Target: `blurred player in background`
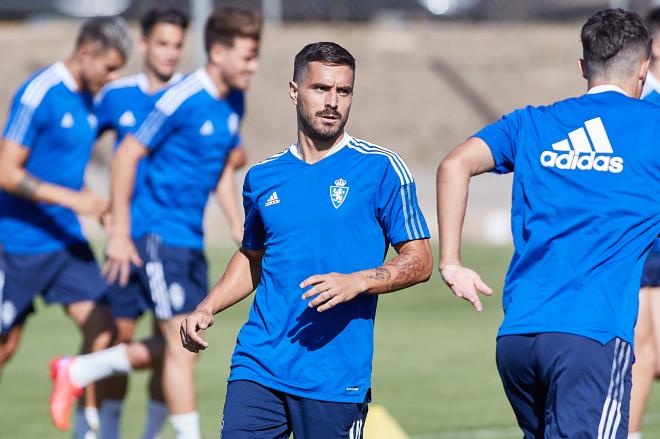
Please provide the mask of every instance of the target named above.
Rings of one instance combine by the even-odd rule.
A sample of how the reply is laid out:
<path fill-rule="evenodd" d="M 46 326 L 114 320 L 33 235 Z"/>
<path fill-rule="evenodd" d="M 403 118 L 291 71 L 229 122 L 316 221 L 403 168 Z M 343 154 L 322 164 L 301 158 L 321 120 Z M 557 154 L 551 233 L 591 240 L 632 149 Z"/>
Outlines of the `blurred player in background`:
<path fill-rule="evenodd" d="M 507 274 L 503 293 L 504 319 L 498 334 L 496 361 L 503 384 L 525 438 L 627 438 L 630 399 L 633 331 L 637 316 L 639 283 L 643 264 L 660 230 L 660 161 L 656 148 L 660 134 L 660 112 L 654 104 L 639 99 L 649 63 L 651 40 L 648 30 L 639 15 L 619 9 L 600 11 L 587 20 L 581 31 L 584 59 L 580 60 L 581 71 L 588 82 L 589 93 L 544 107 L 528 107 L 510 113 L 458 146 L 442 162 L 438 171 L 438 210 L 441 250 L 440 269 L 443 279 L 456 295 L 469 301 L 480 311 L 482 306 L 477 292 L 492 293 L 475 272 L 461 265 L 460 244 L 470 177 L 486 172 L 513 173 L 512 228 L 515 251 Z"/>
<path fill-rule="evenodd" d="M 640 439 L 645 408 L 654 380 L 660 373 L 660 240 L 656 240 L 644 266 L 639 297 L 639 310 L 637 322 L 635 328 L 635 361 L 632 371 L 633 385 L 631 395 L 629 434 L 629 439 Z M 649 11 L 646 22 L 653 40 L 652 47 L 651 60 L 641 98 L 660 105 L 660 48 L 660 7 Z"/>
<path fill-rule="evenodd" d="M 361 438 L 370 398 L 374 320 L 378 294 L 396 291 L 427 280 L 432 273 L 432 258 L 428 242 L 429 233 L 417 203 L 414 179 L 400 157 L 393 152 L 353 137 L 344 132 L 353 96 L 355 61 L 350 53 L 335 43 L 324 42 L 307 45 L 296 57 L 289 95 L 297 109 L 298 141 L 285 150 L 252 167 L 246 176 L 243 195 L 246 219 L 242 248 L 236 252 L 214 290 L 181 325 L 182 344 L 195 353 L 208 345 L 197 333 L 210 327 L 215 315 L 257 291 L 247 323 L 241 328 L 233 356 L 221 430 L 223 439 L 256 438 L 287 438 L 292 432 L 296 439 Z M 399 254 L 383 265 L 389 244 Z"/>
<path fill-rule="evenodd" d="M 225 209 L 234 239 L 241 240 L 241 217 L 234 191 L 233 166 L 226 166 L 232 152 L 241 145 L 239 129 L 244 110 L 244 95 L 258 66 L 257 60 L 262 23 L 259 14 L 241 8 L 223 7 L 214 12 L 206 22 L 205 35 L 208 63 L 168 89 L 156 102 L 154 108 L 135 133 L 127 135 L 117 150 L 112 162 L 112 227 L 106 252 L 107 260 L 104 268 L 108 281 L 138 289 L 153 309 L 165 340 L 164 355 L 162 339 L 153 339 L 141 343 L 121 344 L 96 355 L 59 359 L 53 363 L 57 373 L 50 404 L 70 405 L 82 387 L 101 378 L 139 368 L 150 367 L 162 358 L 164 392 L 176 438 L 199 439 L 199 417 L 195 407 L 194 364 L 197 356 L 182 348 L 179 338 L 179 326 L 184 314 L 191 312 L 207 295 L 207 267 L 203 249 L 203 214 L 210 192 L 215 191 Z M 137 163 L 144 157 L 147 162 L 144 180 L 133 198 Z"/>
<path fill-rule="evenodd" d="M 179 81 L 184 76 L 176 71 L 183 53 L 183 46 L 189 21 L 187 16 L 178 9 L 167 7 L 157 7 L 146 12 L 140 21 L 141 36 L 138 45 L 143 57 L 143 72 L 116 80 L 105 86 L 95 100 L 95 109 L 100 131 L 111 130 L 116 134 L 115 149 L 128 133 L 134 133 L 152 110 L 154 102 L 164 91 L 166 87 Z M 148 307 L 137 280 L 124 288 L 114 283 L 106 290 L 105 299 L 110 306 L 118 333 L 115 344 L 130 342 L 134 334 L 137 320 Z M 106 399 L 101 403 L 100 416 L 101 438 L 110 439 L 119 437 L 119 424 L 123 400 L 127 389 L 127 375 L 112 378 L 104 395 Z M 142 439 L 157 438 L 168 415 L 162 388 L 162 370 L 158 363 L 149 383 L 149 399 L 146 424 Z M 142 188 L 145 171 L 146 160 L 140 160 L 136 173 L 134 195 Z M 158 326 L 154 321 L 154 332 L 158 333 Z M 76 425 L 84 425 L 81 419 Z M 79 412 L 78 417 L 85 416 Z"/>
<path fill-rule="evenodd" d="M 42 294 L 46 302 L 63 304 L 67 313 L 83 332 L 83 352 L 100 349 L 110 343 L 112 322 L 108 308 L 95 304 L 103 293 L 105 285 L 76 215 L 90 215 L 99 218 L 108 210 L 108 201 L 84 188 L 84 174 L 98 130 L 92 102 L 93 96 L 110 80 L 116 79 L 129 54 L 131 42 L 126 22 L 119 18 L 97 18 L 86 21 L 79 32 L 73 54 L 66 59 L 38 72 L 20 88 L 13 101 L 4 133 L 0 157 L 0 297 L 2 319 L 0 330 L 0 367 L 8 360 L 16 348 L 25 321 L 36 295 Z M 57 427 L 67 429 L 68 418 Z"/>

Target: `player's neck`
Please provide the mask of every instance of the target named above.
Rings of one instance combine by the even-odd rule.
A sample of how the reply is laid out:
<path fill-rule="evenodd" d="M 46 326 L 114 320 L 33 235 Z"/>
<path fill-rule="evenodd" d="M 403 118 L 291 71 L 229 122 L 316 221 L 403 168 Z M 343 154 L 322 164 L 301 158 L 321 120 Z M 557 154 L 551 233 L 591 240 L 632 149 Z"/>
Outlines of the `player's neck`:
<path fill-rule="evenodd" d="M 300 155 L 304 162 L 309 164 L 313 164 L 323 159 L 334 146 L 341 142 L 344 137 L 344 133 L 343 131 L 335 138 L 327 141 L 323 140 L 313 139 L 308 136 L 301 130 L 299 130 L 297 147 Z"/>
<path fill-rule="evenodd" d="M 217 66 L 210 63 L 207 63 L 204 68 L 205 69 L 213 84 L 216 88 L 218 92 L 218 97 L 222 99 L 228 95 L 230 90 L 229 86 L 226 82 L 222 80 L 221 69 Z"/>
<path fill-rule="evenodd" d="M 83 86 L 82 76 L 81 69 L 79 65 L 73 57 L 69 57 L 62 62 L 66 68 L 71 74 L 77 85 L 79 90 L 82 90 Z"/>
<path fill-rule="evenodd" d="M 156 74 L 156 72 L 149 68 L 145 68 L 144 73 L 147 79 L 148 89 L 148 93 L 154 93 L 166 87 L 169 82 L 172 78 L 164 78 Z"/>

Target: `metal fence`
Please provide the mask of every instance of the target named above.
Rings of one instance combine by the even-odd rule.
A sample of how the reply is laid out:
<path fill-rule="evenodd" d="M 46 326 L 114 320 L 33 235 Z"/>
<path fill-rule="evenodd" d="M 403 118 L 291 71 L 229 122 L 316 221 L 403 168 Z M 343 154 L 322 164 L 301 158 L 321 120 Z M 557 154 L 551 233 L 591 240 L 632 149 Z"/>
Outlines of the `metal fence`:
<path fill-rule="evenodd" d="M 26 19 L 38 17 L 62 15 L 66 16 L 83 17 L 98 15 L 111 15 L 120 13 L 129 18 L 136 18 L 147 9 L 156 5 L 170 4 L 192 13 L 195 8 L 207 9 L 220 4 L 232 4 L 261 9 L 268 20 L 275 21 L 366 21 L 383 18 L 414 19 L 462 19 L 485 20 L 565 20 L 582 18 L 599 9 L 610 7 L 624 7 L 644 13 L 650 8 L 659 4 L 659 0 L 0 0 L 0 19 Z"/>

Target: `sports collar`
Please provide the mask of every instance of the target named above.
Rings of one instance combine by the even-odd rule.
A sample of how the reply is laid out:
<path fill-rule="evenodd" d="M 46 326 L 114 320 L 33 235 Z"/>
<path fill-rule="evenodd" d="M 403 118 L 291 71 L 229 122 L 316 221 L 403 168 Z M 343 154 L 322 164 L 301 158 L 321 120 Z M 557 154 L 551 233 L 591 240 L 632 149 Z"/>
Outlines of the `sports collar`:
<path fill-rule="evenodd" d="M 342 139 L 335 145 L 331 148 L 321 160 L 322 160 L 336 153 L 346 146 L 353 138 L 345 131 Z M 292 155 L 300 160 L 304 160 L 303 159 L 299 151 L 298 145 L 297 143 L 292 145 L 288 148 Z"/>
<path fill-rule="evenodd" d="M 53 65 L 53 68 L 67 88 L 73 92 L 79 92 L 79 87 L 75 79 L 69 69 L 65 65 L 61 60 Z"/>
<path fill-rule="evenodd" d="M 617 92 L 627 96 L 626 92 L 618 86 L 610 84 L 605 84 L 603 85 L 595 86 L 589 89 L 587 93 L 588 94 L 593 94 L 611 91 Z"/>

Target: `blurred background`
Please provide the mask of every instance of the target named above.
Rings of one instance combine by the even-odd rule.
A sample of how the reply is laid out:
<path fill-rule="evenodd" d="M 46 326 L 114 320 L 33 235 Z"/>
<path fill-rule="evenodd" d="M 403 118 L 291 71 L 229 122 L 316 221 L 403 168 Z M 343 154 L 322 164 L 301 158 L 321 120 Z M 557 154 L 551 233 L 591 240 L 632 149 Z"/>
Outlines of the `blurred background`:
<path fill-rule="evenodd" d="M 200 29 L 214 5 L 231 3 L 261 9 L 266 19 L 259 70 L 247 95 L 247 111 L 242 130 L 250 164 L 259 161 L 296 141 L 295 111 L 287 96 L 294 55 L 307 43 L 325 40 L 337 41 L 354 54 L 357 60 L 355 96 L 347 130 L 353 135 L 395 150 L 406 160 L 416 178 L 418 195 L 434 238 L 437 231 L 435 213 L 435 169 L 447 151 L 489 122 L 520 106 L 544 104 L 586 92 L 586 83 L 577 72 L 577 60 L 581 55 L 579 35 L 583 20 L 598 9 L 623 6 L 644 13 L 660 2 L 648 0 L 260 0 L 224 1 L 202 0 L 0 0 L 0 110 L 4 120 L 12 94 L 30 73 L 69 55 L 81 19 L 90 16 L 120 14 L 128 19 L 137 38 L 137 18 L 152 5 L 170 4 L 189 12 L 192 21 L 181 71 L 191 71 L 204 62 Z M 477 269 L 496 292 L 481 315 L 474 313 L 468 305 L 451 297 L 435 273 L 430 283 L 380 299 L 374 365 L 374 396 L 413 439 L 503 439 L 521 437 L 501 389 L 494 363 L 494 339 L 501 316 L 499 294 L 511 253 L 509 223 L 511 176 L 483 175 L 472 181 L 466 228 L 465 264 Z M 4 373 L 0 386 L 0 438 L 65 438 L 51 426 L 45 410 L 49 387 L 45 364 L 53 355 L 73 352 L 76 331 L 56 308 L 45 309 L 38 302 L 39 314 L 31 320 L 20 352 Z M 217 426 L 224 395 L 224 382 L 237 329 L 245 321 L 250 299 L 223 313 L 208 337 L 212 346 L 199 363 L 198 390 L 204 437 L 217 437 Z M 213 201 L 206 214 L 211 278 L 218 279 L 232 250 L 224 221 Z M 138 437 L 144 418 L 146 374 L 139 374 L 132 385 L 123 426 L 126 438 Z M 108 190 L 108 167 L 112 138 L 106 135 L 97 146 L 87 177 L 88 185 L 105 194 Z M 657 385 L 650 404 L 645 437 L 660 437 L 660 390 Z M 85 224 L 99 252 L 104 238 L 96 224 Z M 123 73 L 132 74 L 141 70 L 140 54 L 135 51 Z M 149 331 L 149 323 L 142 323 L 142 335 Z"/>

